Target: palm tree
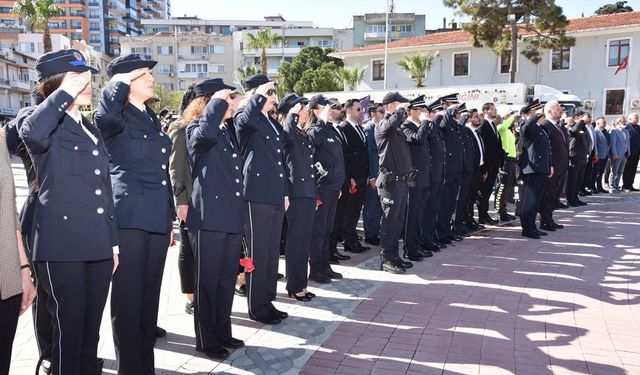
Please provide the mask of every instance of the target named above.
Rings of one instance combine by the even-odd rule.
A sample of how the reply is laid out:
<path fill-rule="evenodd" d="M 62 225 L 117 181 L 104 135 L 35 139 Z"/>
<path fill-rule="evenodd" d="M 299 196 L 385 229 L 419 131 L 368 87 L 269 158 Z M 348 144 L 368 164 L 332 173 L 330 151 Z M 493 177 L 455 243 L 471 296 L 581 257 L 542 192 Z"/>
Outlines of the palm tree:
<path fill-rule="evenodd" d="M 258 73 L 259 72 L 258 68 L 254 65 L 243 65 L 245 66 L 241 66 L 236 69 L 238 79 L 239 79 L 241 84 L 243 84 L 246 79 L 251 76 Z"/>
<path fill-rule="evenodd" d="M 416 87 L 422 87 L 427 74 L 430 70 L 433 63 L 438 54 L 438 52 L 430 54 L 422 54 L 418 53 L 414 55 L 405 55 L 403 59 L 397 62 L 397 64 L 401 70 L 410 75 L 410 78 L 414 80 Z"/>
<path fill-rule="evenodd" d="M 266 28 L 258 32 L 255 35 L 251 33 L 247 33 L 247 47 L 250 49 L 260 49 L 261 53 L 260 57 L 261 73 L 267 75 L 267 66 L 266 49 L 271 47 L 279 41 L 283 41 L 283 37 L 272 33 L 270 28 Z"/>
<path fill-rule="evenodd" d="M 350 91 L 354 91 L 359 84 L 364 80 L 366 71 L 366 67 L 362 67 L 359 65 L 351 67 L 343 67 L 339 69 L 336 73 L 339 79 L 343 81 L 345 89 L 347 89 Z"/>
<path fill-rule="evenodd" d="M 63 10 L 54 4 L 54 0 L 18 0 L 14 5 L 11 12 L 19 16 L 28 23 L 29 23 L 34 31 L 41 30 L 43 34 L 44 53 L 52 51 L 52 47 L 51 36 L 48 23 L 51 18 L 60 14 Z"/>

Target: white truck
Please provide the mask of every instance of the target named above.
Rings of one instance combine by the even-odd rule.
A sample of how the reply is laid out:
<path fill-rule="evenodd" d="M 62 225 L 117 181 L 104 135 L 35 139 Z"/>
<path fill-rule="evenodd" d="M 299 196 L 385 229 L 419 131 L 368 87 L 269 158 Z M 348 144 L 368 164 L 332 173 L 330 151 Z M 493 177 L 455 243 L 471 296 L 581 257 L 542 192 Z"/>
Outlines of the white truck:
<path fill-rule="evenodd" d="M 537 98 L 543 103 L 554 100 L 558 101 L 569 116 L 573 114 L 577 108 L 583 104 L 580 98 L 574 95 L 566 94 L 561 91 L 545 85 L 527 85 L 523 83 L 514 83 L 512 84 L 497 84 L 429 87 L 398 90 L 401 95 L 411 99 L 423 94 L 427 102 L 451 93 L 458 93 L 458 99 L 466 104 L 469 109 L 475 108 L 480 110 L 484 103 L 491 102 L 495 104 L 500 114 L 518 110 Z M 377 91 L 324 92 L 304 93 L 305 97 L 309 98 L 317 94 L 323 94 L 328 98 L 335 98 L 342 102 L 352 98 L 359 99 L 369 96 L 372 101 L 380 102 L 387 92 L 397 90 Z"/>

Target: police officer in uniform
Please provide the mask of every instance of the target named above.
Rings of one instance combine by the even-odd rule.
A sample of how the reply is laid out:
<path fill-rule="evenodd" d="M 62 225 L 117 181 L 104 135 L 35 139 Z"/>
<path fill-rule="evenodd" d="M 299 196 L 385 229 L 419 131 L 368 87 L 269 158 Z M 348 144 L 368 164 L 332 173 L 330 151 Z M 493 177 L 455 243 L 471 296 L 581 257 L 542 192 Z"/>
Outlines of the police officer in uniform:
<path fill-rule="evenodd" d="M 405 135 L 400 128 L 406 117 L 406 109 L 410 101 L 397 92 L 389 92 L 384 97 L 382 103 L 386 112 L 384 117 L 375 129 L 375 138 L 379 153 L 380 165 L 380 173 L 376 182 L 383 212 L 380 243 L 381 259 L 380 270 L 396 274 L 405 273 L 407 268 L 411 268 L 414 264 L 402 260 L 399 256 L 399 242 L 404 224 L 408 192 L 408 182 L 412 168 L 411 156 Z"/>
<path fill-rule="evenodd" d="M 306 290 L 308 281 L 307 277 L 308 263 L 317 197 L 315 179 L 310 176 L 316 172 L 313 161 L 313 147 L 301 125 L 307 120 L 307 112 L 302 107 L 306 100 L 294 94 L 289 94 L 283 98 L 278 107 L 278 113 L 287 116 L 284 125 L 284 133 L 286 137 L 285 155 L 288 172 L 289 193 L 288 198 L 286 243 L 286 267 L 287 283 L 286 287 L 289 297 L 293 297 L 299 301 L 308 301 L 316 295 Z"/>
<path fill-rule="evenodd" d="M 539 240 L 540 236 L 536 228 L 535 221 L 538 205 L 542 194 L 543 186 L 553 174 L 553 166 L 551 166 L 551 148 L 549 138 L 546 131 L 541 124 L 545 118 L 541 109 L 539 111 L 531 115 L 520 128 L 520 132 L 522 151 L 520 158 L 519 163 L 523 176 L 523 190 L 521 194 L 521 213 L 520 218 L 522 229 L 522 236 Z"/>
<path fill-rule="evenodd" d="M 338 201 L 345 178 L 345 169 L 343 151 L 343 147 L 341 143 L 333 129 L 333 125 L 329 120 L 330 103 L 327 98 L 322 95 L 316 95 L 310 99 L 308 106 L 309 110 L 309 118 L 307 124 L 306 131 L 313 148 L 313 159 L 317 172 L 317 208 L 315 213 L 309 261 L 310 268 L 309 280 L 323 284 L 330 283 L 331 279 L 339 275 L 330 268 L 330 248 L 331 236 L 334 226 Z"/>
<path fill-rule="evenodd" d="M 471 115 L 464 102 L 456 111 L 461 115 L 457 125 L 464 146 L 463 169 L 461 176 L 461 184 L 459 196 L 456 202 L 455 216 L 453 222 L 453 229 L 456 234 L 463 236 L 468 234 L 466 223 L 468 210 L 467 209 L 468 198 L 471 193 L 476 162 L 479 157 L 474 146 L 475 140 L 473 135 L 466 125 Z"/>
<path fill-rule="evenodd" d="M 168 170 L 171 141 L 163 131 L 160 123 L 152 109 L 144 104 L 153 94 L 153 78 L 151 70 L 155 65 L 155 61 L 145 60 L 137 54 L 116 57 L 108 66 L 108 75 L 112 78 L 104 90 L 94 116 L 111 155 L 111 172 L 116 213 L 118 221 L 122 266 L 114 277 L 111 298 L 111 311 L 115 349 L 119 364 L 118 374 L 154 374 L 154 346 L 157 335 L 157 316 L 162 278 L 175 212 Z"/>
<path fill-rule="evenodd" d="M 429 194 L 431 162 L 429 152 L 426 145 L 429 132 L 429 121 L 423 120 L 423 110 L 427 110 L 423 94 L 410 101 L 407 119 L 400 127 L 406 138 L 411 156 L 413 177 L 409 183 L 406 221 L 404 232 L 404 246 L 403 257 L 413 261 L 420 261 L 425 257 L 433 256 L 432 252 L 421 247 L 421 238 L 422 222 Z"/>
<path fill-rule="evenodd" d="M 194 115 L 187 128 L 187 147 L 193 184 L 193 190 L 187 214 L 186 224 L 193 247 L 196 251 L 196 277 L 194 318 L 196 339 L 196 350 L 204 353 L 211 358 L 221 360 L 229 356 L 228 348 L 239 348 L 244 346 L 244 342 L 232 337 L 231 318 L 234 290 L 244 226 L 244 201 L 242 195 L 242 165 L 238 147 L 229 134 L 223 121 L 232 117 L 235 107 L 230 86 L 219 78 L 202 81 L 194 87 L 195 99 L 190 106 L 196 109 L 188 112 Z"/>
<path fill-rule="evenodd" d="M 285 208 L 285 198 L 288 188 L 284 154 L 285 138 L 282 127 L 269 113 L 274 107 L 276 103 L 274 83 L 264 75 L 258 74 L 248 78 L 245 82 L 247 92 L 246 103 L 238 109 L 234 117 L 234 123 L 244 164 L 244 193 L 246 217 L 245 235 L 249 257 L 253 259 L 255 270 L 249 274 L 246 285 L 248 296 L 248 308 L 250 318 L 266 324 L 277 324 L 287 317 L 287 313 L 277 310 L 272 303 L 276 296 L 279 250 Z"/>
<path fill-rule="evenodd" d="M 40 189 L 35 208 L 32 233 L 33 260 L 38 281 L 48 294 L 48 308 L 52 315 L 53 332 L 51 354 L 51 367 L 56 374 L 73 375 L 96 375 L 101 373 L 97 352 L 100 325 L 112 274 L 118 266 L 118 239 L 109 172 L 109 156 L 99 130 L 79 113 L 80 106 L 91 105 L 91 73 L 97 73 L 77 50 L 71 49 L 47 53 L 37 60 L 36 67 L 39 77 L 39 91 L 45 99 L 24 122 L 19 132 L 33 159 Z"/>

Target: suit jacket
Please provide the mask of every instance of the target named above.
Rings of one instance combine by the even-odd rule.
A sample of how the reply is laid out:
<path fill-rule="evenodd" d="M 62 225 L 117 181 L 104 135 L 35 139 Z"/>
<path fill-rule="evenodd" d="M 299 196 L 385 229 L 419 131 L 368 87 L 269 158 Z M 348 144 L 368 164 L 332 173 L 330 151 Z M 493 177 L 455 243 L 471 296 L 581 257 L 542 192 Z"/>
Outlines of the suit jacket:
<path fill-rule="evenodd" d="M 570 136 L 569 143 L 569 153 L 572 163 L 576 163 L 587 164 L 591 150 L 591 139 L 586 128 L 586 124 L 584 121 L 580 120 L 567 129 Z"/>
<path fill-rule="evenodd" d="M 543 125 L 545 128 L 551 144 L 552 164 L 555 174 L 562 174 L 567 171 L 569 163 L 569 149 L 568 144 L 569 138 L 568 133 L 560 122 L 557 126 L 548 120 L 545 120 Z"/>
<path fill-rule="evenodd" d="M 479 154 L 476 154 L 477 143 L 474 136 L 471 132 L 465 125 L 469 115 L 464 113 L 458 125 L 458 130 L 460 133 L 463 143 L 464 147 L 463 168 L 464 173 L 473 173 L 476 168 L 476 166 L 479 162 Z"/>
<path fill-rule="evenodd" d="M 610 156 L 613 158 L 623 158 L 628 157 L 629 143 L 627 139 L 623 133 L 626 130 L 618 128 L 615 128 L 610 131 Z"/>
<path fill-rule="evenodd" d="M 446 151 L 446 164 L 447 166 L 446 173 L 460 173 L 464 172 L 464 144 L 459 126 L 454 117 L 455 111 L 449 108 L 440 123 L 440 126 L 442 130 Z"/>
<path fill-rule="evenodd" d="M 316 198 L 315 170 L 314 165 L 312 144 L 304 132 L 301 134 L 302 130 L 298 128 L 298 115 L 292 113 L 287 116 L 284 126 L 284 132 L 286 137 L 285 158 L 288 171 L 289 193 L 289 198 Z"/>
<path fill-rule="evenodd" d="M 537 115 L 529 117 L 520 128 L 520 135 L 522 138 L 523 151 L 519 160 L 521 170 L 523 174 L 550 174 L 551 158 L 551 143 L 545 127 L 537 125 Z"/>
<path fill-rule="evenodd" d="M 503 152 L 501 138 L 494 123 L 484 120 L 478 131 L 481 137 L 485 147 L 484 160 L 485 169 L 490 170 L 497 170 L 502 166 L 503 158 Z"/>
<path fill-rule="evenodd" d="M 596 147 L 595 154 L 598 159 L 606 159 L 609 155 L 609 145 L 608 134 L 606 131 L 599 128 L 594 129 L 594 134 L 596 141 Z"/>
<path fill-rule="evenodd" d="M 429 125 L 430 130 L 427 136 L 427 140 L 428 148 L 431 160 L 431 180 L 432 184 L 440 184 L 444 181 L 444 177 L 446 168 L 445 145 L 442 136 L 442 131 L 436 122 L 430 122 Z M 435 121 L 439 120 L 434 118 Z"/>
<path fill-rule="evenodd" d="M 244 209 L 242 164 L 238 146 L 232 139 L 227 128 L 222 122 L 225 113 L 228 108 L 228 103 L 221 99 L 212 99 L 206 106 L 202 117 L 194 120 L 188 125 L 186 132 L 188 157 L 191 175 L 193 179 L 193 187 L 185 226 L 191 230 L 204 230 L 231 233 L 241 233 L 244 228 Z"/>
<path fill-rule="evenodd" d="M 266 101 L 265 97 L 259 94 L 253 94 L 246 106 L 239 108 L 234 115 L 234 123 L 240 148 L 240 153 L 244 163 L 243 169 L 244 183 L 244 195 L 245 201 L 277 205 L 284 205 L 284 196 L 288 194 L 288 178 L 285 163 L 284 152 L 286 139 L 281 125 L 273 119 L 269 119 L 261 112 Z"/>
<path fill-rule="evenodd" d="M 376 178 L 378 174 L 379 164 L 379 159 L 377 146 L 375 142 L 375 123 L 372 121 L 370 121 L 365 124 L 364 129 L 363 129 L 366 136 L 367 148 L 369 156 L 369 169 L 370 177 Z"/>
<path fill-rule="evenodd" d="M 364 141 L 358 133 L 349 122 L 345 121 L 338 126 L 342 133 L 345 139 L 346 161 L 347 170 L 346 171 L 347 180 L 352 178 L 356 180 L 368 177 L 369 175 L 369 156 L 365 137 Z M 362 134 L 364 137 L 364 133 L 361 128 Z M 356 124 L 355 126 L 360 126 Z"/>
<path fill-rule="evenodd" d="M 104 89 L 94 116 L 95 123 L 101 131 L 111 156 L 111 171 L 116 212 L 120 229 L 136 229 L 156 233 L 168 233 L 171 229 L 175 214 L 173 195 L 168 170 L 172 144 L 168 136 L 162 131 L 162 127 L 154 112 L 148 106 L 144 112 L 130 104 L 126 106 L 130 86 L 122 82 L 110 82 Z"/>
<path fill-rule="evenodd" d="M 115 217 L 109 164 L 110 155 L 98 129 L 84 118 L 81 125 L 64 112 L 73 101 L 73 97 L 59 88 L 45 99 L 24 122 L 18 132 L 31 153 L 36 170 L 40 189 L 34 215 L 32 232 L 34 261 L 62 261 L 66 262 L 103 260 L 113 257 L 112 247 L 118 245 L 117 222 Z M 97 144 L 92 140 L 82 127 L 89 131 L 97 140 Z"/>
<path fill-rule="evenodd" d="M 412 162 L 412 168 L 416 174 L 414 182 L 416 187 L 429 187 L 431 183 L 431 178 L 430 174 L 431 166 L 431 158 L 427 146 L 427 140 L 430 129 L 428 121 L 423 121 L 419 126 L 410 121 L 406 121 L 401 125 L 401 129 L 405 135 L 408 144 Z"/>
<path fill-rule="evenodd" d="M 345 182 L 345 171 L 343 147 L 335 132 L 331 123 L 325 123 L 321 120 L 319 120 L 307 128 L 307 134 L 313 146 L 314 163 L 319 162 L 328 173 L 326 177 L 320 181 L 318 189 L 337 191 L 341 190 Z"/>
<path fill-rule="evenodd" d="M 342 187 L 341 185 L 341 190 L 346 191 L 349 189 L 350 183 L 349 178 L 346 177 L 347 170 L 349 169 L 349 160 L 347 156 L 347 149 L 345 136 L 340 129 L 337 128 L 337 125 L 330 123 L 329 131 L 334 134 L 334 139 L 340 144 L 342 151 L 343 160 L 345 172 L 345 177 Z"/>
<path fill-rule="evenodd" d="M 632 156 L 636 155 L 640 155 L 640 125 L 637 124 L 627 123 L 625 130 L 629 136 L 630 148 L 630 155 Z"/>

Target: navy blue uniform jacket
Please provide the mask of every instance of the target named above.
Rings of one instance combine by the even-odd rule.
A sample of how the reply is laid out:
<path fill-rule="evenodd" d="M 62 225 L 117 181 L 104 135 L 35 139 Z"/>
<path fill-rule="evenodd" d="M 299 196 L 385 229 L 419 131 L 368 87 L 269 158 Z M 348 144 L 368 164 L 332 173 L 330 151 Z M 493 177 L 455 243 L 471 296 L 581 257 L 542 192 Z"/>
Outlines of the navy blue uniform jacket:
<path fill-rule="evenodd" d="M 429 187 L 431 184 L 431 178 L 430 174 L 431 168 L 431 158 L 427 146 L 427 139 L 430 131 L 429 122 L 424 120 L 419 126 L 408 120 L 401 125 L 401 129 L 405 135 L 407 141 L 409 145 L 409 149 L 411 157 L 413 169 L 416 173 L 414 181 L 416 187 Z"/>
<path fill-rule="evenodd" d="M 288 192 L 290 198 L 316 198 L 315 168 L 314 167 L 312 143 L 304 133 L 298 134 L 304 131 L 298 128 L 298 115 L 293 113 L 287 116 L 284 127 L 286 139 L 285 157 L 288 171 L 288 179 L 289 185 Z"/>
<path fill-rule="evenodd" d="M 259 94 L 254 94 L 246 105 L 238 109 L 234 116 L 234 123 L 240 148 L 241 155 L 244 163 L 244 201 L 276 205 L 283 205 L 288 186 L 284 157 L 285 139 L 282 127 L 277 121 L 268 118 L 261 112 L 267 99 Z"/>
<path fill-rule="evenodd" d="M 172 144 L 170 139 L 161 129 L 161 125 L 152 110 L 147 107 L 145 112 L 141 111 L 133 105 L 125 103 L 128 97 L 130 86 L 121 82 L 110 82 L 104 89 L 96 111 L 94 115 L 95 123 L 101 131 L 112 158 L 111 163 L 111 172 L 116 213 L 119 229 L 136 229 L 154 233 L 168 233 L 175 218 L 175 212 L 171 185 L 168 173 L 169 157 Z"/>
<path fill-rule="evenodd" d="M 73 103 L 73 97 L 62 90 L 56 90 L 38 106 L 24 122 L 19 130 L 20 135 L 32 155 L 38 179 L 40 190 L 35 210 L 32 233 L 34 261 L 56 261 L 67 262 L 105 260 L 113 256 L 113 246 L 118 245 L 117 226 L 111 192 L 111 182 L 109 174 L 109 155 L 98 129 L 84 118 L 82 126 L 64 112 Z M 98 140 L 96 145 L 81 127 L 89 130 Z"/>
<path fill-rule="evenodd" d="M 225 113 L 228 108 L 228 103 L 221 99 L 213 99 L 206 106 L 202 117 L 191 122 L 186 129 L 188 159 L 192 176 L 193 188 L 186 221 L 186 227 L 193 231 L 198 230 L 215 231 L 229 233 L 241 233 L 244 228 L 244 199 L 242 193 L 243 189 L 242 164 L 239 150 L 227 128 L 222 122 Z"/>
<path fill-rule="evenodd" d="M 320 189 L 335 191 L 340 191 L 346 179 L 345 170 L 345 164 L 343 152 L 343 147 L 332 129 L 333 126 L 331 122 L 325 124 L 323 120 L 319 120 L 311 126 L 307 128 L 307 134 L 313 146 L 314 159 L 314 163 L 319 162 L 328 174 L 320 183 L 318 187 Z"/>
<path fill-rule="evenodd" d="M 542 126 L 537 125 L 537 120 L 535 115 L 528 118 L 524 124 L 520 127 L 520 133 L 523 138 L 523 152 L 520 159 L 520 168 L 524 174 L 549 174 L 551 163 L 551 143 L 546 129 Z"/>

